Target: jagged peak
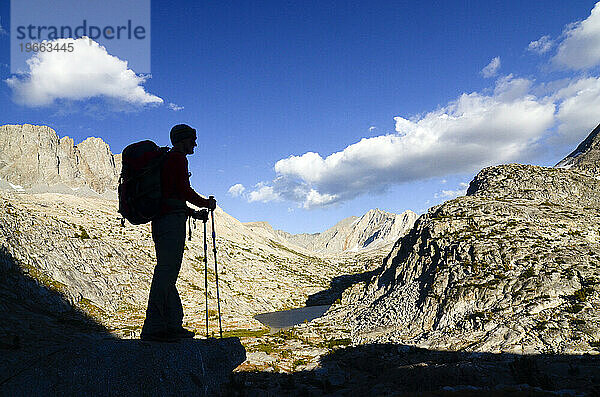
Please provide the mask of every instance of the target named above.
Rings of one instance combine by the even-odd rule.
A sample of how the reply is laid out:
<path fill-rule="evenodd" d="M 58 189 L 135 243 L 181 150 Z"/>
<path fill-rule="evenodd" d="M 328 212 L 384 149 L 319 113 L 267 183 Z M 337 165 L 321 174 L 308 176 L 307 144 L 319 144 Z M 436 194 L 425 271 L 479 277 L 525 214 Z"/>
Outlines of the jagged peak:
<path fill-rule="evenodd" d="M 7 131 L 16 130 L 22 131 L 23 130 L 30 130 L 38 132 L 44 132 L 48 134 L 51 138 L 66 143 L 71 142 L 74 146 L 78 146 L 83 144 L 87 145 L 92 144 L 100 144 L 108 146 L 110 148 L 108 144 L 102 138 L 94 136 L 89 136 L 79 143 L 75 145 L 74 139 L 67 135 L 60 137 L 55 129 L 47 125 L 38 125 L 25 123 L 23 124 L 5 124 L 0 126 L 0 129 L 3 129 Z"/>
<path fill-rule="evenodd" d="M 274 231 L 273 227 L 272 226 L 269 222 L 265 221 L 255 221 L 253 222 L 244 222 L 243 225 L 249 227 L 259 227 L 270 231 Z"/>
<path fill-rule="evenodd" d="M 61 183 L 73 187 L 80 187 L 87 186 L 100 194 L 106 191 L 112 191 L 116 189 L 121 162 L 119 156 L 115 159 L 108 144 L 98 137 L 88 137 L 76 146 L 73 139 L 67 136 L 59 138 L 55 130 L 46 125 L 18 124 L 7 124 L 0 127 L 0 151 L 5 165 L 0 172 L 0 177 L 10 183 L 27 187 L 38 185 L 57 186 Z"/>
<path fill-rule="evenodd" d="M 555 165 L 555 167 L 560 168 L 570 168 L 571 160 L 581 155 L 586 153 L 593 148 L 600 146 L 600 138 L 597 137 L 600 132 L 600 123 L 577 147 L 576 149 Z"/>

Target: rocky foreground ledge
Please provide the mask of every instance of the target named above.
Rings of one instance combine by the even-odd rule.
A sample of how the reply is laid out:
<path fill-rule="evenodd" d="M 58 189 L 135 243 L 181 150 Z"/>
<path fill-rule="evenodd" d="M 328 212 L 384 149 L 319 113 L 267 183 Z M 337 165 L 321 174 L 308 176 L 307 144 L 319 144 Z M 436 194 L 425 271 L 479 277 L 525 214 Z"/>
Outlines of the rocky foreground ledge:
<path fill-rule="evenodd" d="M 178 395 L 211 396 L 220 394 L 221 385 L 229 380 L 230 373 L 246 359 L 246 352 L 238 338 L 182 340 L 176 343 L 160 343 L 129 339 L 120 339 L 73 304 L 51 284 L 47 286 L 33 277 L 33 271 L 19 264 L 5 247 L 0 246 L 0 396 L 149 396 Z"/>
<path fill-rule="evenodd" d="M 229 380 L 229 374 L 246 359 L 246 353 L 238 338 L 201 340 L 193 339 L 172 343 L 145 342 L 140 340 L 104 339 L 84 345 L 78 344 L 58 346 L 46 351 L 32 362 L 24 362 L 19 366 L 1 374 L 0 395 L 21 396 L 55 395 L 138 396 L 176 395 L 212 396 L 221 393 L 221 385 Z"/>

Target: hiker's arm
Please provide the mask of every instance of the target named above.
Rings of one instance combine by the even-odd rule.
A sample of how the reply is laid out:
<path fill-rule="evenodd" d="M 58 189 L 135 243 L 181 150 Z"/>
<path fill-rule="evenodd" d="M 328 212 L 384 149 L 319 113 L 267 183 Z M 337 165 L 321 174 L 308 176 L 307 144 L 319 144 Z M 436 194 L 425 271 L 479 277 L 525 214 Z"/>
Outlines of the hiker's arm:
<path fill-rule="evenodd" d="M 209 200 L 202 197 L 191 188 L 191 187 L 188 180 L 187 188 L 188 188 L 185 194 L 186 201 L 187 201 L 199 207 L 203 207 L 208 208 L 209 206 Z"/>
<path fill-rule="evenodd" d="M 181 193 L 184 199 L 194 205 L 200 207 L 209 207 L 209 200 L 202 197 L 192 189 L 190 185 L 188 173 L 187 160 L 183 156 L 179 158 L 176 165 L 179 172 L 176 174 L 181 176 L 176 179 L 176 190 Z"/>

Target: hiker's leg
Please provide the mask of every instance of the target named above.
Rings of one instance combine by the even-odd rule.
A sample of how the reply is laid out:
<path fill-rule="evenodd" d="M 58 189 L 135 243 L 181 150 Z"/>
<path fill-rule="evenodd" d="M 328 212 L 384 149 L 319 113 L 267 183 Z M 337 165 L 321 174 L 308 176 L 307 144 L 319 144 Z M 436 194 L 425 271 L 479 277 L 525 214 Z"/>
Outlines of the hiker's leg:
<path fill-rule="evenodd" d="M 150 291 L 145 323 L 142 333 L 149 334 L 164 331 L 178 317 L 180 325 L 183 315 L 181 304 L 175 285 L 181 265 L 185 241 L 185 222 L 186 218 L 184 214 L 169 214 L 152 221 L 152 234 L 155 245 L 157 261 Z"/>
<path fill-rule="evenodd" d="M 177 233 L 173 233 L 174 238 L 172 255 L 170 258 L 171 266 L 174 276 L 170 285 L 167 297 L 167 326 L 170 328 L 177 328 L 181 327 L 183 318 L 183 309 L 180 297 L 176 287 L 176 281 L 181 267 L 185 245 L 186 231 L 186 217 L 184 216 L 178 220 Z"/>

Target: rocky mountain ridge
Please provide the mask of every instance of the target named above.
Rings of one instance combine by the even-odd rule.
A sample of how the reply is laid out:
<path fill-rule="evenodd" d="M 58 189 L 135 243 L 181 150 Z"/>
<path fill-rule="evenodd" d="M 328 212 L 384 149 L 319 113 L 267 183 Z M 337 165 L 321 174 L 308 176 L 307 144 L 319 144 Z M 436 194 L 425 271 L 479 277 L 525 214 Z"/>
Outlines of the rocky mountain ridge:
<path fill-rule="evenodd" d="M 585 140 L 580 143 L 576 149 L 554 166 L 558 168 L 576 169 L 597 177 L 600 176 L 600 138 L 598 135 L 600 132 L 600 123 L 588 136 Z"/>
<path fill-rule="evenodd" d="M 116 190 L 121 166 L 121 155 L 112 153 L 109 147 L 101 138 L 90 137 L 75 146 L 73 139 L 66 136 L 59 138 L 55 131 L 50 127 L 25 124 L 23 125 L 6 125 L 0 126 L 0 180 L 18 190 L 43 191 L 46 186 L 58 186 L 59 190 L 84 188 L 100 194 Z"/>
<path fill-rule="evenodd" d="M 399 236 L 403 235 L 412 227 L 417 216 L 413 211 L 407 210 L 400 214 L 391 213 L 377 209 L 372 209 L 360 217 L 353 216 L 344 219 L 332 227 L 321 233 L 307 234 L 309 233 L 291 234 L 277 229 L 275 233 L 292 243 L 318 253 L 328 253 L 354 251 L 386 247 L 396 241 Z"/>
<path fill-rule="evenodd" d="M 416 221 L 414 228 L 397 242 L 374 278 L 347 291 L 342 299 L 347 311 L 345 319 L 352 329 L 353 340 L 357 343 L 387 342 L 415 344 L 421 347 L 440 349 L 524 353 L 598 353 L 600 337 L 600 295 L 597 288 L 600 283 L 600 197 L 600 180 L 575 170 L 558 169 L 513 164 L 487 168 L 481 171 L 470 184 L 467 195 L 434 207 Z"/>

